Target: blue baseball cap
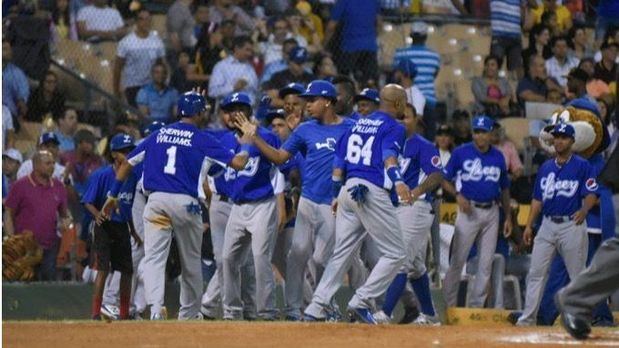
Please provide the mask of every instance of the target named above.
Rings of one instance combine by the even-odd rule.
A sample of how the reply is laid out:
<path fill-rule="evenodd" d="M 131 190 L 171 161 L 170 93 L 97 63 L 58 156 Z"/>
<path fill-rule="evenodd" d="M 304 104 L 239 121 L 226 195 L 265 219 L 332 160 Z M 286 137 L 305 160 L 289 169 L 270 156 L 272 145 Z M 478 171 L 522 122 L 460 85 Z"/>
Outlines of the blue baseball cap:
<path fill-rule="evenodd" d="M 190 91 L 183 94 L 180 97 L 177 104 L 178 111 L 181 117 L 191 117 L 198 114 L 206 109 L 207 104 L 205 98 L 201 95 L 195 92 Z"/>
<path fill-rule="evenodd" d="M 304 93 L 305 91 L 305 87 L 300 83 L 292 82 L 287 85 L 279 90 L 279 96 L 282 100 L 286 96 L 290 94 L 294 94 L 299 95 Z"/>
<path fill-rule="evenodd" d="M 271 109 L 269 109 L 266 114 L 266 119 L 269 123 L 273 121 L 273 119 L 278 118 L 285 118 L 285 113 L 283 109 L 273 108 Z"/>
<path fill-rule="evenodd" d="M 153 121 L 153 122 L 144 128 L 142 132 L 144 138 L 151 134 L 155 132 L 160 129 L 166 125 L 164 122 L 160 121 Z"/>
<path fill-rule="evenodd" d="M 59 146 L 60 142 L 57 136 L 54 132 L 46 132 L 42 134 L 41 135 L 39 139 L 39 144 L 45 144 L 51 142 L 57 143 L 56 144 L 57 146 L 58 144 Z"/>
<path fill-rule="evenodd" d="M 401 60 L 394 68 L 395 71 L 400 71 L 404 74 L 411 78 L 414 78 L 417 74 L 417 65 L 410 60 L 406 59 L 405 60 Z"/>
<path fill-rule="evenodd" d="M 252 106 L 251 99 L 248 94 L 241 92 L 237 92 L 230 94 L 223 99 L 221 103 L 221 108 L 225 110 L 233 106 L 234 105 L 245 105 L 250 107 Z"/>
<path fill-rule="evenodd" d="M 495 121 L 491 118 L 487 116 L 483 115 L 481 115 L 473 118 L 471 125 L 473 130 L 482 130 L 488 132 L 492 131 L 495 124 Z"/>
<path fill-rule="evenodd" d="M 124 149 L 131 148 L 135 147 L 134 140 L 134 138 L 127 134 L 123 133 L 119 133 L 113 137 L 112 138 L 110 142 L 110 150 L 113 151 L 119 151 Z"/>
<path fill-rule="evenodd" d="M 379 92 L 375 89 L 365 88 L 359 94 L 354 97 L 354 102 L 358 102 L 360 100 L 368 100 L 373 102 L 377 104 L 381 103 L 380 102 Z"/>
<path fill-rule="evenodd" d="M 575 130 L 573 126 L 569 124 L 565 123 L 559 123 L 554 126 L 554 127 L 552 131 L 550 132 L 553 136 L 558 135 L 565 135 L 572 138 L 575 138 Z"/>
<path fill-rule="evenodd" d="M 303 47 L 297 46 L 291 50 L 288 56 L 289 60 L 289 61 L 293 62 L 297 64 L 303 64 L 307 62 L 308 58 L 308 50 Z"/>
<path fill-rule="evenodd" d="M 322 97 L 332 99 L 337 99 L 337 92 L 335 86 L 331 83 L 327 81 L 323 80 L 313 80 L 307 87 L 304 93 L 299 96 L 306 98 L 307 97 Z"/>

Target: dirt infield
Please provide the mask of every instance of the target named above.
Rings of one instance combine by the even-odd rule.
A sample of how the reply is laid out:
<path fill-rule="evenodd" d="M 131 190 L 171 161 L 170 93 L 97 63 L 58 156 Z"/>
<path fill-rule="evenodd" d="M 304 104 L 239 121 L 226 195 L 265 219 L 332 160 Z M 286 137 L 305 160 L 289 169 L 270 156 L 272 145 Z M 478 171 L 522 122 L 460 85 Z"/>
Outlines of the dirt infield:
<path fill-rule="evenodd" d="M 390 325 L 374 327 L 360 324 L 328 324 L 282 323 L 182 322 L 156 322 L 131 322 L 98 323 L 90 322 L 3 322 L 3 345 L 7 347 L 60 347 L 64 348 L 79 347 L 235 347 L 321 347 L 372 347 L 450 347 L 533 346 L 537 347 L 571 345 L 619 347 L 619 330 L 594 330 L 592 338 L 583 343 L 573 340 L 559 328 L 485 328 L 461 326 L 421 327 Z"/>

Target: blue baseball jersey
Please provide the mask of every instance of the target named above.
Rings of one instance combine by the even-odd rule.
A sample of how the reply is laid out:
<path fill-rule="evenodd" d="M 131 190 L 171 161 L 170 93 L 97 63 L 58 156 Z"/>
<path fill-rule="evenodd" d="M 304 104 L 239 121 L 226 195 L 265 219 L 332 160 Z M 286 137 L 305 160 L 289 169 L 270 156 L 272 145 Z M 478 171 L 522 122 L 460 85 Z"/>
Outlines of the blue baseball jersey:
<path fill-rule="evenodd" d="M 216 165 L 212 167 L 212 172 L 216 174 L 211 176 L 213 177 L 214 191 L 220 195 L 231 197 L 232 193 L 232 181 L 227 181 L 225 175 L 221 175 L 227 168 Z M 227 129 L 218 129 L 214 130 L 208 129 L 210 130 L 205 130 L 206 133 L 218 139 L 220 139 L 225 135 L 233 132 Z"/>
<path fill-rule="evenodd" d="M 337 143 L 336 159 L 333 167 L 344 169 L 346 173 L 346 179 L 355 177 L 366 180 L 380 187 L 390 190 L 394 185 L 387 176 L 384 161 L 390 157 L 398 158 L 403 148 L 405 137 L 405 128 L 389 115 L 381 111 L 377 111 L 364 118 L 360 118 L 352 128 L 347 131 Z"/>
<path fill-rule="evenodd" d="M 338 139 L 348 130 L 354 125 L 353 121 L 343 118 L 341 123 L 334 125 L 325 125 L 315 120 L 310 120 L 303 123 L 297 127 L 283 145 L 282 149 L 294 156 L 298 153 L 302 154 L 304 158 L 303 165 L 303 180 L 301 196 L 310 200 L 318 204 L 330 204 L 332 200 L 331 183 L 332 173 L 336 147 Z"/>
<path fill-rule="evenodd" d="M 116 179 L 116 175 L 112 165 L 107 165 L 92 173 L 88 181 L 86 189 L 81 200 L 81 204 L 92 204 L 96 209 L 100 210 L 103 206 L 107 198 L 108 194 Z M 132 216 L 132 206 L 137 182 L 140 178 L 134 169 L 122 186 L 118 196 L 118 201 L 119 213 L 113 210 L 110 220 L 116 222 L 127 222 L 131 220 Z"/>
<path fill-rule="evenodd" d="M 274 188 L 276 176 L 278 173 L 278 168 L 264 156 L 262 155 L 257 147 L 251 146 L 248 163 L 243 170 L 237 171 L 229 167 L 224 174 L 224 180 L 232 183 L 232 187 L 230 195 L 234 203 L 254 202 L 269 198 L 274 196 Z M 280 144 L 279 138 L 276 135 L 265 128 L 259 127 L 257 131 L 260 136 L 270 145 L 275 148 L 279 148 Z M 240 146 L 237 136 L 234 132 L 227 132 L 221 138 L 221 142 L 227 147 L 240 151 Z"/>
<path fill-rule="evenodd" d="M 579 156 L 574 154 L 568 161 L 561 166 L 557 165 L 555 159 L 547 160 L 540 168 L 537 175 L 533 195 L 534 199 L 542 202 L 542 214 L 545 216 L 570 216 L 576 212 L 582 207 L 582 198 L 589 194 L 597 194 L 598 186 L 592 168 L 586 160 Z"/>
<path fill-rule="evenodd" d="M 600 208 L 600 204 L 596 204 L 595 206 L 590 209 L 587 215 L 586 220 L 588 231 L 596 233 L 601 233 L 602 229 L 602 220 Z M 588 160 L 592 172 L 591 175 L 592 177 L 597 178 L 601 173 L 605 165 L 604 159 L 602 154 L 596 154 L 591 157 Z M 609 190 L 603 185 L 598 183 L 600 193 L 604 190 Z"/>
<path fill-rule="evenodd" d="M 437 172 L 442 172 L 442 166 L 439 152 L 435 145 L 420 135 L 416 134 L 406 140 L 402 155 L 398 158 L 403 180 L 411 190 L 418 186 L 431 174 Z M 419 199 L 430 201 L 433 200 L 432 193 L 420 195 Z M 396 196 L 394 191 L 392 194 Z"/>
<path fill-rule="evenodd" d="M 461 145 L 454 150 L 449 161 L 444 170 L 445 179 L 449 181 L 454 181 L 457 192 L 463 195 L 466 199 L 482 203 L 487 203 L 498 200 L 503 189 L 508 189 L 510 185 L 504 157 L 500 151 L 492 146 L 484 153 L 480 152 L 472 142 Z"/>
<path fill-rule="evenodd" d="M 233 150 L 224 147 L 217 139 L 193 125 L 182 122 L 177 122 L 157 130 L 136 147 L 128 156 L 128 162 L 134 166 L 144 161 L 143 185 L 145 190 L 155 192 L 164 192 L 189 195 L 197 198 L 199 177 L 204 161 L 209 161 L 224 166 L 228 165 L 232 160 L 235 154 Z"/>

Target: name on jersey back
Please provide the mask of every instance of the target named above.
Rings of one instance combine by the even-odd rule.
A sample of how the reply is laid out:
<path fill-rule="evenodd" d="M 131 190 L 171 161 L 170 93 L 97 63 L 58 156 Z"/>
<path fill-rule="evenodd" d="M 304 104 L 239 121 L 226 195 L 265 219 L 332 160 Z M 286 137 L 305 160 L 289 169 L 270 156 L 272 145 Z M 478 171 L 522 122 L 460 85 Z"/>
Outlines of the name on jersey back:
<path fill-rule="evenodd" d="M 170 128 L 161 128 L 157 135 L 156 142 L 159 143 L 164 143 L 184 146 L 188 147 L 192 147 L 192 138 L 194 134 L 194 131 L 176 129 Z"/>
<path fill-rule="evenodd" d="M 352 132 L 354 133 L 373 134 L 377 134 L 379 127 L 385 122 L 382 120 L 376 120 L 364 118 L 360 118 L 356 123 L 354 127 L 353 125 Z"/>

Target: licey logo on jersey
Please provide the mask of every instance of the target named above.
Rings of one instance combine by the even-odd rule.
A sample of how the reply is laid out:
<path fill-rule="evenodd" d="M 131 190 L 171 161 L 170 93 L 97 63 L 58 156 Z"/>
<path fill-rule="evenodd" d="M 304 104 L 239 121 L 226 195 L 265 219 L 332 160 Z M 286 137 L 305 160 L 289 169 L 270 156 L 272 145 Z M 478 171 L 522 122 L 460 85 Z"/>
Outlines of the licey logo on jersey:
<path fill-rule="evenodd" d="M 556 180 L 556 176 L 555 173 L 550 173 L 546 177 L 541 178 L 540 184 L 542 191 L 543 200 L 547 200 L 552 199 L 555 197 L 562 196 L 569 198 L 574 196 L 578 190 L 579 184 L 578 180 Z M 597 186 L 594 179 L 589 179 L 587 183 L 591 180 L 593 181 L 593 184 Z"/>
<path fill-rule="evenodd" d="M 256 156 L 254 157 L 250 157 L 244 169 L 237 171 L 231 168 L 232 167 L 227 167 L 224 177 L 226 181 L 230 181 L 235 179 L 241 176 L 253 177 L 258 171 L 260 162 L 260 156 Z"/>
<path fill-rule="evenodd" d="M 331 151 L 335 151 L 336 139 L 331 137 L 327 138 L 326 138 L 324 143 L 315 143 L 316 149 L 319 150 L 323 148 L 325 148 Z"/>
<path fill-rule="evenodd" d="M 431 164 L 436 168 L 441 169 L 442 167 L 441 160 L 439 156 L 433 156 L 431 159 Z"/>
<path fill-rule="evenodd" d="M 464 181 L 480 181 L 482 180 L 487 181 L 498 182 L 500 178 L 501 170 L 498 166 L 482 166 L 481 160 L 478 157 L 473 160 L 465 160 L 463 163 L 463 170 L 461 173 L 461 179 Z"/>
<path fill-rule="evenodd" d="M 595 191 L 598 189 L 598 185 L 595 179 L 594 178 L 590 178 L 586 181 L 585 186 L 589 191 Z"/>

